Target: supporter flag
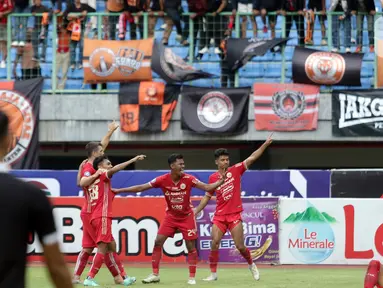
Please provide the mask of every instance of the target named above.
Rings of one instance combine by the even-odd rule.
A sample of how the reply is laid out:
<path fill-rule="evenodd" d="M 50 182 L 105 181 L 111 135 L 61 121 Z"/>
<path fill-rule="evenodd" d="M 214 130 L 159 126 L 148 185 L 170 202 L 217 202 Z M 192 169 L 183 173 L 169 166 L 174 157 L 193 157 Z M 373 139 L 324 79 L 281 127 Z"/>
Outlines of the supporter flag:
<path fill-rule="evenodd" d="M 176 85 L 172 85 L 158 82 L 146 82 L 145 81 L 138 83 L 122 83 L 120 86 L 119 96 L 120 114 L 120 123 L 122 131 L 127 132 L 157 132 L 164 131 L 168 128 L 170 119 L 177 104 L 178 96 L 180 92 L 180 86 Z"/>
<path fill-rule="evenodd" d="M 39 130 L 39 120 L 40 100 L 43 84 L 43 78 L 30 79 L 32 80 L 20 81 L 0 82 L 0 109 L 6 113 L 10 121 L 10 131 L 12 136 L 8 148 L 8 153 L 5 157 L 4 161 L 10 165 L 14 169 L 38 169 L 39 163 Z"/>
<path fill-rule="evenodd" d="M 277 46 L 281 45 L 285 45 L 289 38 L 277 38 L 268 40 L 264 39 L 257 39 L 253 38 L 249 39 L 229 38 L 226 42 L 224 46 L 226 50 L 226 57 L 228 65 L 228 70 L 235 71 L 242 67 L 255 56 L 262 56 L 266 54 L 270 50 Z"/>
<path fill-rule="evenodd" d="M 295 47 L 293 58 L 292 74 L 294 83 L 325 85 L 327 85 L 361 86 L 361 70 L 363 54 L 349 54 L 335 53 L 299 47 Z"/>
<path fill-rule="evenodd" d="M 292 131 L 317 130 L 319 99 L 320 91 L 319 86 L 292 84 L 276 84 L 256 83 L 254 86 L 254 100 L 255 126 L 256 130 L 281 131 Z"/>
<path fill-rule="evenodd" d="M 189 81 L 204 78 L 209 78 L 215 75 L 194 68 L 194 67 L 188 64 L 179 56 L 173 53 L 172 49 L 164 46 L 161 42 L 155 42 L 153 47 L 153 51 L 152 70 L 168 83 L 186 82 Z"/>
<path fill-rule="evenodd" d="M 204 88 L 188 86 L 184 86 L 182 91 L 181 118 L 181 125 L 182 130 L 191 131 L 202 134 L 239 134 L 246 133 L 248 129 L 248 113 L 249 95 L 251 91 L 251 87 L 241 88 L 224 88 L 218 89 Z"/>
<path fill-rule="evenodd" d="M 153 39 L 121 41 L 107 40 L 100 40 L 84 39 L 83 63 L 84 71 L 84 83 L 126 82 L 152 81 L 152 76 L 151 63 L 153 44 Z"/>

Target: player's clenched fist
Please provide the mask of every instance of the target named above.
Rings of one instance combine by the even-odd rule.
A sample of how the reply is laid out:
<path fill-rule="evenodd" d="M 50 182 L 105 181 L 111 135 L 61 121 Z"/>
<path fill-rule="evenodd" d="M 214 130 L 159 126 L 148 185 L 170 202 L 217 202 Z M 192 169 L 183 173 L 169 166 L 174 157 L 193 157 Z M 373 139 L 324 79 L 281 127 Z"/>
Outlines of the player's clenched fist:
<path fill-rule="evenodd" d="M 146 157 L 146 155 L 139 155 L 134 158 L 136 162 L 137 161 L 140 161 L 145 159 Z"/>

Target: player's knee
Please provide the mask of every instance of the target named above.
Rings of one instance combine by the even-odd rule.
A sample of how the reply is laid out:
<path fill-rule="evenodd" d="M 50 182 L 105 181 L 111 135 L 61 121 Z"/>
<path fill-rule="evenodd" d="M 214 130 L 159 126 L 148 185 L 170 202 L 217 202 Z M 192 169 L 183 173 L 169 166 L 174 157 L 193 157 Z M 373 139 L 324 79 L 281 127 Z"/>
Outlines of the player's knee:
<path fill-rule="evenodd" d="M 213 250 L 217 250 L 219 249 L 220 241 L 214 240 L 213 238 L 211 245 L 211 249 Z"/>
<path fill-rule="evenodd" d="M 102 254 L 106 254 L 108 251 L 108 247 L 107 243 L 101 242 L 99 243 L 98 244 L 98 252 Z"/>
<path fill-rule="evenodd" d="M 160 237 L 158 240 L 158 237 L 155 241 L 154 246 L 157 247 L 162 247 L 164 243 L 164 242 Z"/>
<path fill-rule="evenodd" d="M 92 254 L 93 250 L 93 248 L 83 248 L 83 251 L 88 254 Z"/>
<path fill-rule="evenodd" d="M 240 245 L 236 245 L 237 250 L 242 253 L 246 251 L 246 246 L 243 244 L 238 244 Z"/>

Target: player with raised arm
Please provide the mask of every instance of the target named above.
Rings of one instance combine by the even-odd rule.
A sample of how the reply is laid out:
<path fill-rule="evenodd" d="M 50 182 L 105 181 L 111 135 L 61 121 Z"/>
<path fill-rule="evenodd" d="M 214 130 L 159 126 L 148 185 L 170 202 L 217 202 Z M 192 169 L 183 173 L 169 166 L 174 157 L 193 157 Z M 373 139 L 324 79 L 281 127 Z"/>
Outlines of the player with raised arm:
<path fill-rule="evenodd" d="M 90 204 L 93 208 L 90 223 L 94 232 L 98 250 L 93 260 L 93 263 L 87 277 L 84 281 L 84 286 L 98 287 L 99 285 L 95 282 L 94 278 L 104 262 L 107 263 L 107 253 L 110 251 L 115 250 L 116 244 L 112 234 L 112 204 L 115 194 L 111 188 L 111 177 L 116 173 L 124 169 L 131 164 L 137 161 L 145 159 L 146 155 L 140 155 L 130 160 L 117 165 L 113 167 L 107 156 L 104 155 L 96 158 L 93 162 L 93 166 L 94 170 L 97 170 L 97 174 L 99 175 L 92 185 L 92 188 L 89 196 L 91 200 Z M 127 277 L 122 284 L 127 287 L 136 281 L 136 277 Z"/>
<path fill-rule="evenodd" d="M 180 231 L 185 241 L 188 252 L 189 274 L 188 284 L 196 284 L 195 278 L 197 261 L 197 253 L 195 243 L 197 236 L 197 228 L 195 218 L 190 199 L 191 191 L 193 187 L 206 191 L 213 191 L 219 186 L 224 183 L 224 179 L 219 179 L 214 183 L 210 184 L 206 184 L 197 180 L 194 176 L 184 173 L 185 165 L 182 154 L 173 154 L 168 157 L 168 161 L 171 171 L 154 179 L 148 183 L 120 189 L 115 189 L 117 193 L 131 192 L 135 193 L 145 191 L 154 188 L 159 188 L 163 191 L 167 205 L 166 214 L 165 218 L 160 227 L 155 242 L 152 257 L 152 274 L 145 278 L 142 282 L 146 284 L 160 282 L 159 269 L 159 265 L 162 254 L 162 248 L 168 237 L 173 237 L 176 231 Z"/>
<path fill-rule="evenodd" d="M 83 224 L 83 231 L 82 246 L 83 248 L 78 257 L 76 263 L 72 282 L 75 284 L 81 283 L 80 278 L 87 264 L 89 258 L 96 246 L 94 233 L 90 224 L 92 208 L 90 204 L 89 192 L 92 188 L 92 184 L 99 175 L 93 167 L 93 162 L 95 158 L 103 155 L 110 141 L 110 139 L 114 132 L 118 129 L 119 125 L 114 121 L 108 125 L 108 131 L 107 133 L 100 142 L 89 142 L 86 146 L 87 154 L 88 158 L 81 163 L 78 173 L 77 181 L 77 185 L 83 187 L 84 197 L 84 204 L 81 211 L 81 217 Z M 106 265 L 113 277 L 116 284 L 123 284 L 124 280 L 129 278 L 126 273 L 117 253 L 113 250 L 108 252 L 105 258 Z"/>
<path fill-rule="evenodd" d="M 222 174 L 226 174 L 226 178 L 225 183 L 216 190 L 217 205 L 213 219 L 211 251 L 209 258 L 211 275 L 203 280 L 206 281 L 213 281 L 217 280 L 217 268 L 219 257 L 219 248 L 221 240 L 224 234 L 229 230 L 236 247 L 243 257 L 247 262 L 255 280 L 259 280 L 260 276 L 257 267 L 253 261 L 249 250 L 244 244 L 244 235 L 241 214 L 243 210 L 241 196 L 241 178 L 243 174 L 263 153 L 272 142 L 271 134 L 263 145 L 255 151 L 244 161 L 236 164 L 230 167 L 229 154 L 228 150 L 223 148 L 216 150 L 214 154 L 215 158 L 215 162 L 218 167 L 218 171 L 213 174 L 209 177 L 209 183 L 213 183 L 220 178 Z M 195 210 L 196 216 L 203 210 L 214 193 L 208 191 Z"/>

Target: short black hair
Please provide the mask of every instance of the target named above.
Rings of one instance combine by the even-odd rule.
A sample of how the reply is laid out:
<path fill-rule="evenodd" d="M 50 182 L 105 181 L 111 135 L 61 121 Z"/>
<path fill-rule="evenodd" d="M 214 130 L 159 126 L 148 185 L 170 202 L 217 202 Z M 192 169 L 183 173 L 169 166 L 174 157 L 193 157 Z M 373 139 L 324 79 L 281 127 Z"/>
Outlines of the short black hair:
<path fill-rule="evenodd" d="M 103 145 L 99 142 L 89 142 L 85 147 L 85 148 L 87 152 L 87 156 L 90 157 L 92 156 L 92 153 L 96 151 L 99 146 L 103 147 L 101 146 Z"/>
<path fill-rule="evenodd" d="M 220 149 L 215 150 L 214 155 L 215 159 L 217 159 L 221 156 L 229 156 L 229 153 L 227 149 L 223 148 L 218 148 Z"/>
<path fill-rule="evenodd" d="M 181 154 L 171 154 L 168 158 L 168 162 L 169 166 L 175 162 L 178 160 L 176 159 L 184 159 L 183 155 Z"/>
<path fill-rule="evenodd" d="M 99 170 L 98 169 L 99 164 L 103 162 L 104 160 L 108 160 L 108 157 L 105 155 L 101 156 L 100 156 L 96 158 L 93 162 L 93 167 L 95 170 Z"/>
<path fill-rule="evenodd" d="M 0 109 L 0 139 L 2 139 L 8 135 L 9 131 L 9 119 L 7 115 L 2 111 Z"/>

